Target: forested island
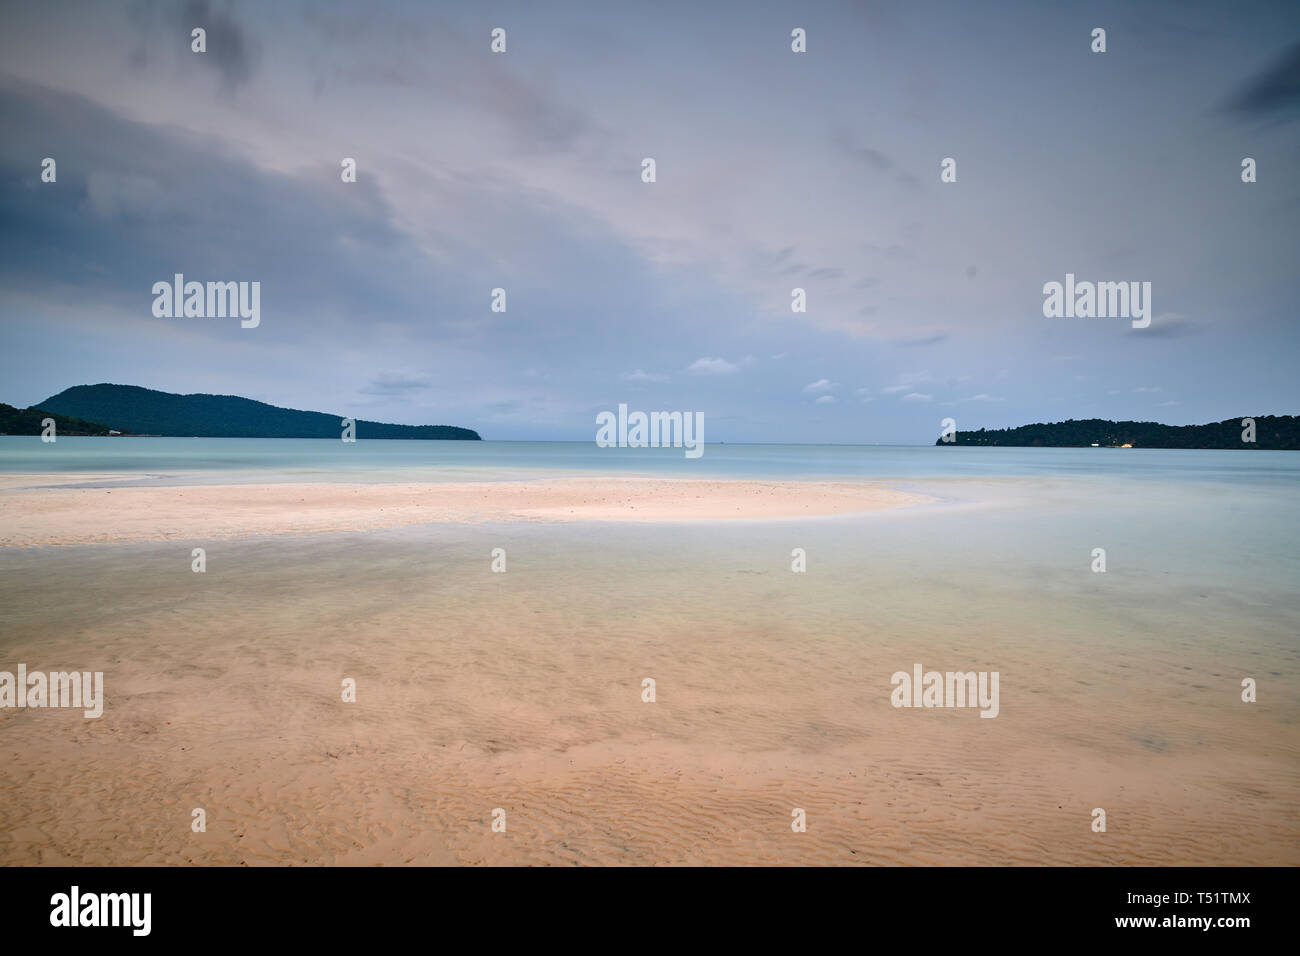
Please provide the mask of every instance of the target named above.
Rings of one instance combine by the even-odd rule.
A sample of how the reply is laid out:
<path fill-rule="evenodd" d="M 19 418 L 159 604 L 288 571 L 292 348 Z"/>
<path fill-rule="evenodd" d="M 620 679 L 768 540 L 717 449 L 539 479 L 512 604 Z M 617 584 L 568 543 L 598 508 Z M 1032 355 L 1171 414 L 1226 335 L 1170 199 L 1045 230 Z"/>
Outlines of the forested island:
<path fill-rule="evenodd" d="M 22 409 L 0 402 L 0 435 L 20 435 L 29 436 L 40 435 L 44 430 L 43 422 L 47 419 L 53 419 L 55 424 L 55 434 L 69 436 L 108 436 L 110 429 L 106 426 L 48 412 L 35 407 Z"/>
<path fill-rule="evenodd" d="M 41 434 L 40 419 L 54 417 L 58 435 L 108 435 L 110 429 L 123 434 L 178 437 L 341 438 L 343 415 L 283 408 L 236 396 L 205 394 L 173 394 L 130 385 L 101 384 L 72 387 L 25 410 L 5 406 L 4 418 L 0 419 L 0 432 L 11 434 Z M 456 426 L 389 424 L 356 419 L 355 438 L 368 439 L 481 440 L 477 431 Z"/>
<path fill-rule="evenodd" d="M 1258 416 L 1251 418 L 1233 418 L 1203 425 L 1173 426 L 1153 422 L 1115 421 L 1096 419 L 1031 424 L 1014 428 L 956 432 L 953 441 L 945 441 L 942 436 L 936 441 L 937 445 L 1032 447 L 1123 447 L 1146 448 L 1300 450 L 1300 416 Z M 1252 421 L 1254 442 L 1249 440 Z"/>

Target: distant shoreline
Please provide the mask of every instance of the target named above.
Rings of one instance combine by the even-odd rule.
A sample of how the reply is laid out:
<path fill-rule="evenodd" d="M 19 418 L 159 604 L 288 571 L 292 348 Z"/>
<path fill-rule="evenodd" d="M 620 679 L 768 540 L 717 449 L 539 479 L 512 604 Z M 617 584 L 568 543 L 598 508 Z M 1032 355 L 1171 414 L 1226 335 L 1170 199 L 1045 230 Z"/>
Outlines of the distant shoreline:
<path fill-rule="evenodd" d="M 0 429 L 18 429 L 27 434 L 42 434 L 45 417 L 53 418 L 60 433 L 117 436 L 195 437 L 341 438 L 347 442 L 362 438 L 379 438 L 429 440 L 482 440 L 475 430 L 453 425 L 409 425 L 370 421 L 347 415 L 286 408 L 238 396 L 203 393 L 177 394 L 132 385 L 104 384 L 73 386 L 24 410 L 0 404 Z"/>
<path fill-rule="evenodd" d="M 1097 419 L 1032 424 L 1013 428 L 957 431 L 953 419 L 946 419 L 947 429 L 934 444 L 938 446 L 1109 448 L 1155 448 L 1197 450 L 1300 450 L 1300 416 L 1246 416 L 1203 425 L 1171 426 L 1154 422 L 1116 421 Z"/>

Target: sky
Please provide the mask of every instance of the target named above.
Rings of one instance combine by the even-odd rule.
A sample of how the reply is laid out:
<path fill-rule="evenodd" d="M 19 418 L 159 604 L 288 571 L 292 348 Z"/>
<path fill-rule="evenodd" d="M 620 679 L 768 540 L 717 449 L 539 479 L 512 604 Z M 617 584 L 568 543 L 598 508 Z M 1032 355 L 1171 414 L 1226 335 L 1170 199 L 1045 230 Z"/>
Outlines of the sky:
<path fill-rule="evenodd" d="M 103 2 L 0 3 L 0 401 L 25 408 L 73 385 L 111 382 L 185 393 L 212 392 L 371 420 L 473 427 L 486 439 L 594 441 L 596 414 L 618 408 L 703 413 L 708 441 L 933 443 L 948 417 L 962 430 L 1094 417 L 1194 424 L 1247 415 L 1300 414 L 1300 262 L 1300 3 L 1286 2 L 711 2 L 339 3 Z M 178 273 L 190 280 L 260 282 L 261 321 L 154 316 L 152 286 Z M 1077 280 L 1151 282 L 1152 322 L 1044 316 L 1044 284 Z M 206 53 L 191 51 L 193 28 L 206 30 Z M 44 158 L 56 159 L 56 182 L 41 182 Z M 1255 159 L 1257 182 L 1242 182 L 1243 158 Z M 342 181 L 343 158 L 356 159 L 356 182 Z M 806 30 L 806 53 L 791 50 L 793 29 Z M 941 182 L 943 159 L 955 159 L 956 181 Z M 505 30 L 506 52 L 492 52 L 493 29 Z M 1093 29 L 1105 29 L 1106 52 L 1093 52 Z M 805 290 L 806 312 L 792 311 L 793 289 Z M 491 310 L 495 288 L 506 290 L 505 312 Z M 642 181 L 644 158 L 655 159 L 655 182 Z"/>

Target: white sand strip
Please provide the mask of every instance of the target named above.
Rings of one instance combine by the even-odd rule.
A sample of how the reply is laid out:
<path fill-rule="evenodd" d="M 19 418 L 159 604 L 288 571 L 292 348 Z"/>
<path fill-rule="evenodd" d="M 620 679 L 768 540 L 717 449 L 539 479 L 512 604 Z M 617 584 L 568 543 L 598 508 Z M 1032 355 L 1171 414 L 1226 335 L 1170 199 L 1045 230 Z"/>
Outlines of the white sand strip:
<path fill-rule="evenodd" d="M 13 547 L 363 530 L 436 522 L 474 522 L 507 520 L 656 521 L 748 520 L 854 514 L 929 502 L 934 499 L 868 482 L 772 481 L 594 477 L 501 482 L 365 484 L 264 484 L 94 488 L 32 488 L 40 479 L 0 486 L 0 546 Z"/>

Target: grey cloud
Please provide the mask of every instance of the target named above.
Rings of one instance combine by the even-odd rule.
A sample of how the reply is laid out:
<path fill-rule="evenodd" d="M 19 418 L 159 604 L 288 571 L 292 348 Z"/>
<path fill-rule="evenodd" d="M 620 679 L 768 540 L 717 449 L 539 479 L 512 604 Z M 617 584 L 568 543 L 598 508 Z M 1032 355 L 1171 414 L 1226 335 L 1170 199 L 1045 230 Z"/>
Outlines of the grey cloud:
<path fill-rule="evenodd" d="M 885 246 L 871 242 L 867 242 L 862 245 L 867 251 L 880 254 L 888 258 L 897 259 L 910 257 L 910 255 L 907 251 L 901 244 L 895 243 Z"/>
<path fill-rule="evenodd" d="M 390 19 L 357 11 L 313 10 L 304 19 L 340 53 L 340 63 L 316 79 L 320 91 L 336 80 L 415 90 L 427 90 L 430 96 L 458 101 L 501 119 L 514 133 L 516 148 L 525 153 L 562 152 L 574 149 L 585 134 L 598 132 L 588 116 L 550 93 L 541 83 L 515 74 L 510 56 L 483 56 L 486 45 L 441 19 L 395 23 Z M 437 58 L 429 58 L 430 49 L 443 51 Z"/>
<path fill-rule="evenodd" d="M 1145 339 L 1160 339 L 1181 338 L 1197 334 L 1202 330 L 1199 324 L 1181 316 L 1161 315 L 1154 318 L 1149 326 L 1145 328 L 1133 328 L 1130 324 L 1127 334 L 1138 340 Z"/>
<path fill-rule="evenodd" d="M 1270 117 L 1289 113 L 1288 119 L 1300 116 L 1300 42 L 1284 52 L 1271 66 L 1248 81 L 1224 106 L 1227 111 L 1241 115 L 1253 117 Z"/>
<path fill-rule="evenodd" d="M 851 136 L 846 132 L 841 131 L 832 136 L 832 142 L 846 154 L 864 163 L 876 171 L 884 172 L 893 168 L 895 164 L 892 159 L 882 152 L 873 148 L 856 145 Z"/>
<path fill-rule="evenodd" d="M 891 344 L 901 347 L 924 347 L 937 344 L 948 339 L 949 333 L 935 333 L 933 334 L 910 338 L 895 339 Z"/>
<path fill-rule="evenodd" d="M 231 91 L 252 79 L 258 56 L 258 45 L 229 13 L 216 10 L 208 0 L 190 0 L 178 18 L 188 45 L 192 28 L 201 27 L 206 30 L 206 54 L 193 54 L 204 65 L 215 67 L 221 74 L 224 86 Z"/>
<path fill-rule="evenodd" d="M 361 393 L 388 396 L 405 394 L 413 391 L 431 388 L 432 382 L 428 377 L 407 375 L 400 373 L 381 373 L 373 378 L 370 383 L 360 389 Z"/>
<path fill-rule="evenodd" d="M 853 153 L 874 168 L 878 170 L 885 171 L 893 168 L 894 163 L 889 157 L 877 150 L 865 147 L 854 150 Z"/>
<path fill-rule="evenodd" d="M 26 132 L 24 141 L 0 140 L 0 193 L 4 198 L 5 227 L 0 230 L 0 278 L 11 289 L 80 288 L 82 295 L 149 313 L 150 285 L 180 271 L 200 280 L 264 279 L 263 310 L 290 305 L 299 316 L 311 311 L 317 329 L 333 316 L 365 314 L 377 306 L 418 309 L 426 294 L 404 277 L 428 272 L 417 251 L 391 223 L 391 213 L 374 186 L 359 182 L 344 189 L 257 170 L 208 141 L 126 120 L 83 98 L 0 78 L 0 112 Z M 58 160 L 58 187 L 23 189 L 35 169 L 24 142 L 36 139 Z M 275 336 L 277 323 L 263 323 L 261 335 Z"/>

